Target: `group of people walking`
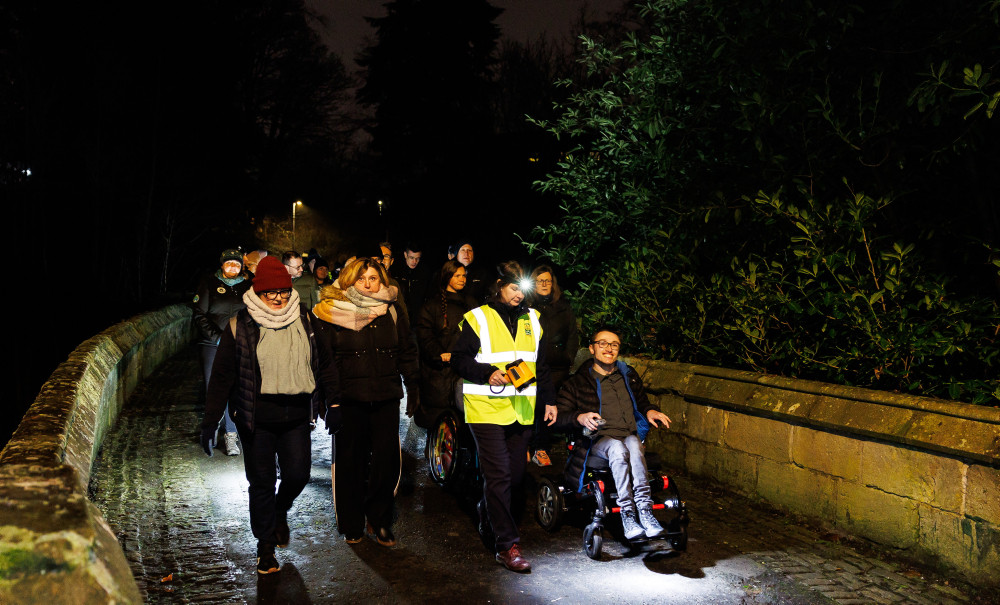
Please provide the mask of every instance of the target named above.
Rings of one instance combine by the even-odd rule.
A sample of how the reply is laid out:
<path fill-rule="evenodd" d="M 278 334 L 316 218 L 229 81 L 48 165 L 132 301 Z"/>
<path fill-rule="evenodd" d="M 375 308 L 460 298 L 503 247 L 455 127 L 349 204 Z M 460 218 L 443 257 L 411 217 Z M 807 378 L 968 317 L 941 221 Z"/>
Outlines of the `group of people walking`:
<path fill-rule="evenodd" d="M 196 322 L 202 333 L 201 352 L 207 388 L 201 445 L 211 457 L 222 421 L 227 455 L 239 455 L 236 435 L 242 447 L 249 488 L 250 525 L 257 542 L 257 569 L 262 575 L 280 570 L 274 549 L 289 543 L 288 510 L 309 479 L 312 428 L 321 417 L 333 440 L 333 497 L 338 529 L 347 543 L 359 543 L 367 533 L 382 546 L 393 546 L 394 497 L 400 479 L 399 406 L 405 390 L 407 414 L 423 427 L 461 396 L 466 421 L 476 443 L 484 492 L 478 505 L 479 531 L 501 564 L 517 572 L 532 568 L 522 553 L 513 508 L 529 460 L 547 466 L 548 425 L 585 426 L 587 419 L 559 418 L 555 394 L 566 379 L 578 347 L 576 320 L 549 266 L 539 266 L 528 277 L 516 261 L 501 263 L 492 279 L 471 266 L 472 246 L 460 241 L 454 255 L 426 285 L 423 297 L 412 297 L 416 276 L 409 246 L 406 251 L 408 270 L 398 282 L 387 270 L 392 264 L 391 248 L 384 242 L 376 254 L 349 258 L 331 283 L 311 285 L 318 301 L 308 303 L 293 282 L 302 272 L 303 258 L 294 253 L 246 258 L 237 249 L 222 252 L 219 270 L 201 282 L 193 304 Z M 527 386 L 512 384 L 511 363 L 534 380 Z M 649 408 L 639 384 L 640 406 Z M 480 293 L 469 289 L 474 276 Z M 247 271 L 248 260 L 255 262 L 254 273 Z"/>

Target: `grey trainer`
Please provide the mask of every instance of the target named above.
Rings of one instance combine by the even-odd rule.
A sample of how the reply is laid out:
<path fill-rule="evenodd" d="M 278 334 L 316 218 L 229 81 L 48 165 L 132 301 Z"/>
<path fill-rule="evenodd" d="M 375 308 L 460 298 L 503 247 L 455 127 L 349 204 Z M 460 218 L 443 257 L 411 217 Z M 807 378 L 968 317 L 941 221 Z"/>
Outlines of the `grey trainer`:
<path fill-rule="evenodd" d="M 663 534 L 665 530 L 659 523 L 653 514 L 652 505 L 640 506 L 638 513 L 640 523 L 645 531 L 645 535 L 650 538 L 654 538 Z"/>
<path fill-rule="evenodd" d="M 237 438 L 237 433 L 231 432 L 225 432 L 225 443 L 226 455 L 231 456 L 236 456 L 240 454 Z"/>
<path fill-rule="evenodd" d="M 644 528 L 640 525 L 636 515 L 636 511 L 633 509 L 626 510 L 622 508 L 621 515 L 622 523 L 626 539 L 631 540 L 643 537 L 644 533 Z"/>

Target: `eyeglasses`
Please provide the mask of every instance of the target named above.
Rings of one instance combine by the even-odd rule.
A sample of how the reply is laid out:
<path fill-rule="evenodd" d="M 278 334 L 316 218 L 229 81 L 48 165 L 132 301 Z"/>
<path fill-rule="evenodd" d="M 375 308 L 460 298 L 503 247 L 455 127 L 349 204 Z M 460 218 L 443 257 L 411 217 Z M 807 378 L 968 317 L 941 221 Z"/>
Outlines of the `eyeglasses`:
<path fill-rule="evenodd" d="M 603 349 L 607 349 L 609 348 L 614 351 L 619 350 L 621 346 L 621 342 L 610 342 L 602 340 L 600 341 L 594 341 L 591 343 Z"/>
<path fill-rule="evenodd" d="M 266 291 L 261 293 L 261 297 L 269 301 L 277 301 L 279 297 L 283 300 L 287 300 L 290 299 L 292 291 L 291 289 L 283 289 L 281 290 L 272 290 Z"/>
<path fill-rule="evenodd" d="M 539 285 L 543 286 L 552 284 L 552 280 L 550 279 L 536 279 L 535 282 L 538 286 Z"/>

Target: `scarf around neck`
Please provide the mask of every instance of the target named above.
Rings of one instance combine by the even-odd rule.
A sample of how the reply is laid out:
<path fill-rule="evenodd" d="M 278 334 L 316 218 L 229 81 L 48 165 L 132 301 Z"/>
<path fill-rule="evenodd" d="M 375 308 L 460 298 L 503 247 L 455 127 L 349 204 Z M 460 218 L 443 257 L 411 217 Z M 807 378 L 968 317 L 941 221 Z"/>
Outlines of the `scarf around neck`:
<path fill-rule="evenodd" d="M 276 310 L 267 305 L 252 288 L 243 295 L 243 299 L 249 313 L 254 320 L 263 327 L 274 329 L 285 327 L 299 317 L 299 306 L 300 298 L 298 292 L 292 288 L 291 297 L 285 307 Z"/>
<path fill-rule="evenodd" d="M 245 277 L 241 274 L 240 274 L 233 278 L 226 278 L 223 273 L 221 269 L 216 271 L 215 276 L 226 285 L 231 287 L 240 283 L 244 281 Z"/>
<path fill-rule="evenodd" d="M 339 283 L 335 282 L 330 286 L 325 287 L 321 292 L 321 301 L 313 309 L 314 314 L 321 319 L 328 322 L 354 331 L 358 331 L 378 317 L 386 314 L 390 304 L 397 299 L 398 290 L 396 286 L 385 285 L 376 293 L 372 295 L 366 295 L 356 289 L 353 285 L 344 290 L 339 287 Z"/>
<path fill-rule="evenodd" d="M 258 365 L 261 371 L 261 394 L 289 394 L 312 393 L 315 389 L 315 378 L 312 371 L 310 342 L 305 327 L 300 320 L 299 295 L 294 289 L 288 303 L 281 309 L 276 310 L 269 307 L 251 288 L 243 296 L 250 316 L 260 325 L 260 334 L 256 350 Z"/>

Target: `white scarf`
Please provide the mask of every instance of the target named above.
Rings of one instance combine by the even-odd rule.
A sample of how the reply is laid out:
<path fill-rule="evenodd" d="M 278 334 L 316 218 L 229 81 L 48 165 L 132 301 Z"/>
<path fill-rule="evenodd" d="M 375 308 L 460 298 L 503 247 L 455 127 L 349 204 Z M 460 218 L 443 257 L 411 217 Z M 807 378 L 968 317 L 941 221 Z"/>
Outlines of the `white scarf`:
<path fill-rule="evenodd" d="M 311 350 L 307 333 L 300 319 L 299 294 L 293 289 L 288 303 L 280 309 L 272 309 L 250 289 L 244 295 L 244 301 L 251 316 L 260 326 L 260 336 L 256 349 L 257 359 L 261 375 L 261 394 L 289 394 L 311 393 L 316 387 L 311 365 Z"/>
<path fill-rule="evenodd" d="M 300 297 L 296 290 L 292 289 L 291 297 L 286 305 L 280 309 L 273 309 L 255 293 L 252 289 L 248 289 L 244 295 L 243 300 L 251 317 L 261 326 L 273 329 L 284 327 L 296 320 L 299 316 L 299 309 Z"/>

